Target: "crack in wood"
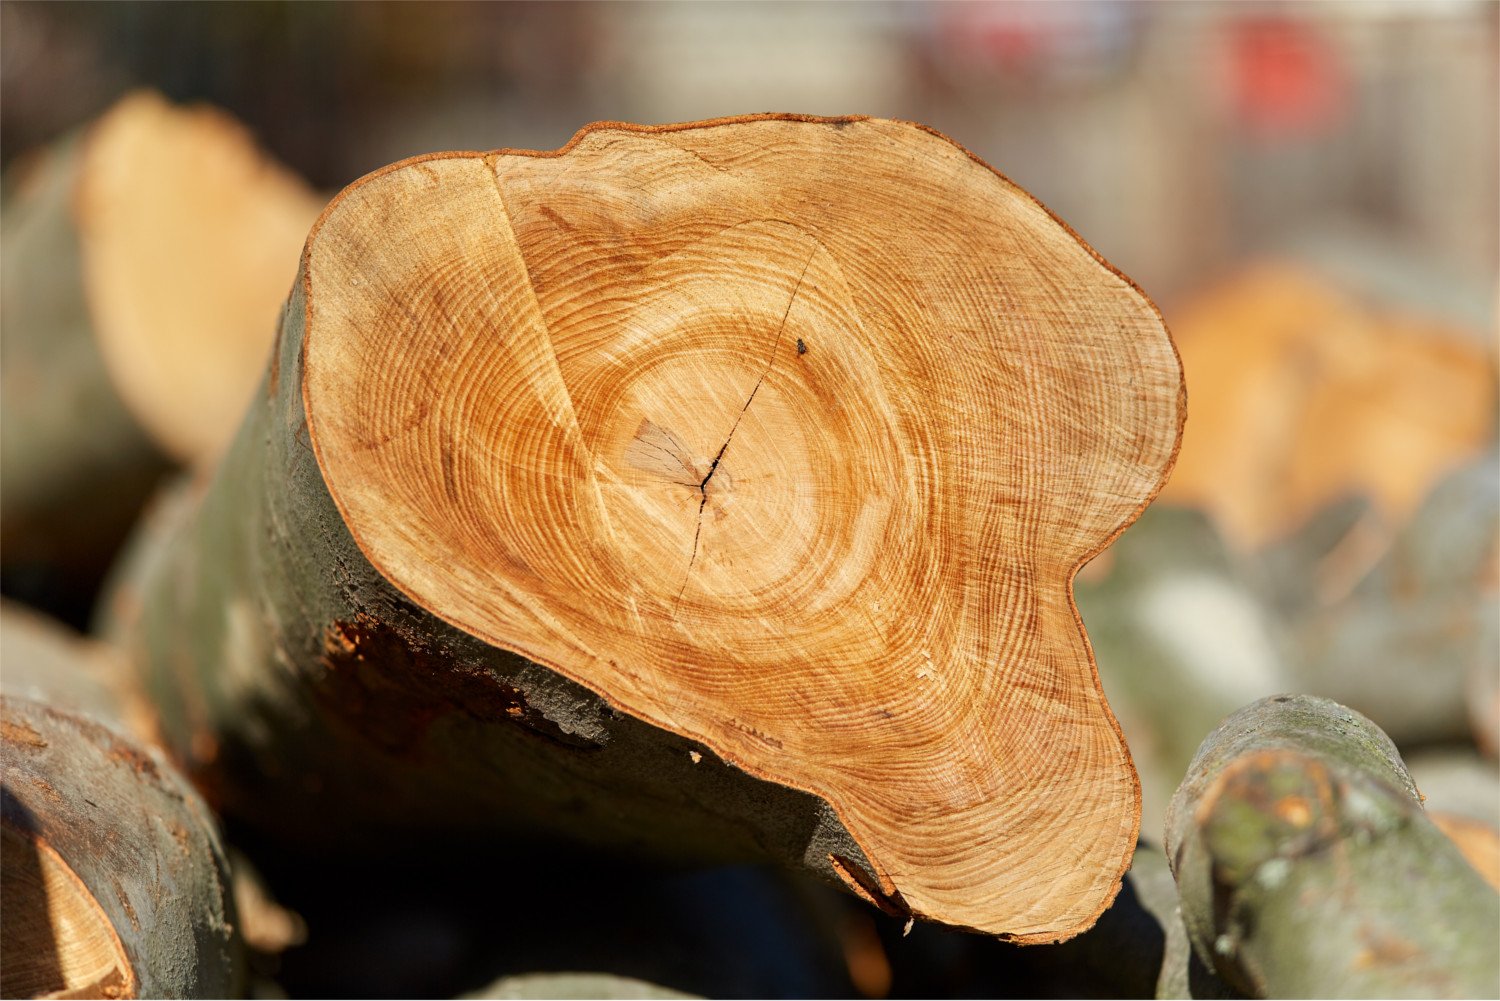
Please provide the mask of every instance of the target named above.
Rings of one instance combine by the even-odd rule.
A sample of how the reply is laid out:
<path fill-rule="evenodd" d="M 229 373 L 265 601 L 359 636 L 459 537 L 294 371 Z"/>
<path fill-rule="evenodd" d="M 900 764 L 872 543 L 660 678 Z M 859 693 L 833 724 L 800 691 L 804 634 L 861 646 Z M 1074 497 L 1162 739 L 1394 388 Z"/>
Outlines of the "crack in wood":
<path fill-rule="evenodd" d="M 696 561 L 707 500 L 707 485 L 716 472 L 742 420 L 772 368 L 793 306 L 802 286 L 818 246 L 815 242 L 804 263 L 780 321 L 766 365 L 718 451 L 698 487 L 701 496 L 690 560 L 684 575 L 684 579 L 674 603 L 674 611 L 680 603 Z"/>

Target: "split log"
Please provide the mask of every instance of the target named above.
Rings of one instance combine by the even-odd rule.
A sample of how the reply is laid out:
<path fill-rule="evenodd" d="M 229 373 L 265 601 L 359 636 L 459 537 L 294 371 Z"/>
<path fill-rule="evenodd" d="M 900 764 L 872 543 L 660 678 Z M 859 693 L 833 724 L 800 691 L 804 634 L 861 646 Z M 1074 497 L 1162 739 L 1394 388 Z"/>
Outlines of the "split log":
<path fill-rule="evenodd" d="M 36 155 L 6 179 L 4 261 L 0 265 L 0 324 L 3 328 L 0 512 L 7 572 L 19 566 L 74 564 L 80 577 L 102 570 L 158 477 L 170 464 L 196 462 L 222 450 L 237 426 L 266 362 L 278 309 L 295 274 L 295 256 L 322 203 L 303 182 L 265 158 L 241 126 L 212 108 L 174 108 L 152 93 L 127 96 L 85 132 Z"/>
<path fill-rule="evenodd" d="M 1419 796 L 1392 742 L 1367 719 L 1324 698 L 1277 696 L 1243 708 L 1206 739 L 1171 806 L 1166 848 L 1178 884 L 1184 920 L 1198 956 L 1228 981 L 1251 994 L 1275 997 L 1486 997 L 1500 992 L 1500 897 L 1423 813 Z"/>
<path fill-rule="evenodd" d="M 288 836 L 328 837 L 336 824 L 552 832 L 685 858 L 770 855 L 835 880 L 887 910 L 1034 942 L 1066 938 L 1088 927 L 1114 896 L 1136 840 L 1140 791 L 1070 598 L 1072 574 L 1131 521 L 1161 486 L 1185 416 L 1180 370 L 1159 314 L 1146 297 L 1033 199 L 945 137 L 902 122 L 761 116 L 674 127 L 591 126 L 560 153 L 434 154 L 375 173 L 340 194 L 311 234 L 265 388 L 208 493 L 160 549 L 142 542 L 115 628 L 160 708 L 163 737 L 233 813 Z"/>
<path fill-rule="evenodd" d="M 242 975 L 227 864 L 212 815 L 197 795 L 160 754 L 127 736 L 103 686 L 85 663 L 82 644 L 9 609 L 4 613 L 4 691 L 0 695 L 0 761 L 4 778 L 0 830 L 4 843 L 0 876 L 5 904 L 0 912 L 0 997 L 234 997 Z"/>

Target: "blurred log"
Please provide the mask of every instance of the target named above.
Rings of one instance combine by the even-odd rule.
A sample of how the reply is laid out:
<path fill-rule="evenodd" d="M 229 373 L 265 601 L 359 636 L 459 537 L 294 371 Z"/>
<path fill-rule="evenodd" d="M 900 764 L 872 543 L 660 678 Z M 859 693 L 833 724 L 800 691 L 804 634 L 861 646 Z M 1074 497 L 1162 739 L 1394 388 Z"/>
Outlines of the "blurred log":
<path fill-rule="evenodd" d="M 1408 757 L 1410 772 L 1433 822 L 1456 843 L 1466 859 L 1493 885 L 1500 889 L 1500 770 L 1494 760 L 1467 750 L 1429 750 Z"/>
<path fill-rule="evenodd" d="M 1455 814 L 1433 811 L 1429 815 L 1434 824 L 1454 843 L 1465 859 L 1491 886 L 1500 892 L 1500 832 L 1494 825 Z"/>
<path fill-rule="evenodd" d="M 79 645 L 29 617 L 4 613 L 4 692 L 0 694 L 0 763 L 3 767 L 3 862 L 0 867 L 4 904 L 0 919 L 0 995 L 7 997 L 233 997 L 243 977 L 226 861 L 211 813 L 158 753 L 132 740 L 110 708 L 107 691 L 75 657 Z"/>
<path fill-rule="evenodd" d="M 1496 400 L 1494 359 L 1480 336 L 1414 316 L 1367 307 L 1305 269 L 1285 264 L 1267 264 L 1244 272 L 1207 291 L 1175 313 L 1172 325 L 1193 397 L 1193 421 L 1164 499 L 1210 511 L 1235 547 L 1246 552 L 1287 535 L 1327 505 L 1353 495 L 1369 496 L 1381 527 L 1403 524 L 1439 478 L 1480 451 L 1493 438 Z"/>
<path fill-rule="evenodd" d="M 0 265 L 0 323 L 5 331 L 0 378 L 0 519 L 1 543 L 11 591 L 53 567 L 63 567 L 72 579 L 95 582 L 156 479 L 170 464 L 199 461 L 223 448 L 242 415 L 269 351 L 277 310 L 293 277 L 299 249 L 321 203 L 304 184 L 265 158 L 239 124 L 211 108 L 176 109 L 152 93 L 135 93 L 120 102 L 85 132 L 36 155 L 5 181 L 4 230 L 6 253 Z"/>
<path fill-rule="evenodd" d="M 1385 997 L 1485 997 L 1500 992 L 1500 898 L 1423 813 L 1418 795 L 1393 743 L 1368 720 L 1324 698 L 1277 696 L 1240 710 L 1206 739 L 1171 806 L 1166 847 L 1179 888 L 1184 921 L 1200 959 L 1237 987 L 1258 996 Z"/>
<path fill-rule="evenodd" d="M 1384 554 L 1333 594 L 1327 593 L 1328 568 L 1341 560 L 1365 515 L 1350 518 L 1351 528 L 1325 553 L 1305 546 L 1314 533 L 1302 531 L 1292 553 L 1267 554 L 1267 593 L 1279 594 L 1296 648 L 1296 687 L 1335 700 L 1368 716 L 1402 746 L 1423 742 L 1466 740 L 1476 733 L 1475 717 L 1483 713 L 1483 696 L 1474 692 L 1475 678 L 1500 676 L 1500 592 L 1495 575 L 1500 531 L 1500 464 L 1491 456 L 1461 467 L 1439 482 L 1417 512 L 1386 541 Z M 1485 740 L 1481 721 L 1477 736 Z M 1356 510 L 1346 505 L 1346 518 Z"/>
<path fill-rule="evenodd" d="M 1500 756 L 1500 672 L 1489 669 L 1483 658 L 1475 658 L 1472 664 L 1466 692 L 1474 741 L 1481 750 L 1492 759 Z"/>
<path fill-rule="evenodd" d="M 627 999 L 633 1001 L 644 999 L 684 999 L 696 997 L 639 980 L 603 974 L 577 973 L 533 973 L 502 978 L 482 990 L 462 995 L 465 999 L 611 999 Z"/>
<path fill-rule="evenodd" d="M 75 229 L 70 222 L 78 159 L 77 141 L 60 144 L 33 161 L 20 193 L 8 196 L 0 209 L 6 253 L 0 261 L 0 357 L 0 539 L 6 591 L 57 607 L 70 589 L 90 590 L 168 462 L 143 434 L 114 390 L 92 335 Z"/>
<path fill-rule="evenodd" d="M 1229 549 L 1207 514 L 1157 502 L 1106 551 L 1107 567 L 1097 572 L 1092 564 L 1077 579 L 1077 605 L 1089 633 L 1109 702 L 1120 719 L 1143 786 L 1143 835 L 1159 839 L 1168 804 L 1204 735 L 1241 705 L 1287 688 L 1289 653 L 1280 622 L 1263 600 L 1243 556 Z"/>
<path fill-rule="evenodd" d="M 591 127 L 560 154 L 439 154 L 380 171 L 343 192 L 312 234 L 265 389 L 201 505 L 162 543 L 141 542 L 114 627 L 160 708 L 163 737 L 230 810 L 282 836 L 326 841 L 339 825 L 554 832 L 680 858 L 770 856 L 838 881 L 885 910 L 1038 942 L 1068 937 L 1089 926 L 1115 894 L 1136 836 L 1139 789 L 1071 602 L 1071 574 L 1135 516 L 1164 479 L 1183 420 L 1180 368 L 1150 301 L 1024 193 L 943 137 L 903 123 L 770 116 L 664 129 Z"/>

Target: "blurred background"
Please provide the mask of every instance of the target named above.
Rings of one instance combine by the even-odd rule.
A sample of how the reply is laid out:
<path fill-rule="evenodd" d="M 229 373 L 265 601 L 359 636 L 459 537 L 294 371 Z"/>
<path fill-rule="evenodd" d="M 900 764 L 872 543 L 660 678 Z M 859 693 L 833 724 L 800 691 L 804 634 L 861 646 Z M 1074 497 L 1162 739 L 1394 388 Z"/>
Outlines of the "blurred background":
<path fill-rule="evenodd" d="M 405 156 L 442 149 L 555 148 L 590 120 L 668 122 L 770 110 L 828 114 L 858 113 L 923 121 L 959 140 L 1044 201 L 1154 295 L 1169 302 L 1249 255 L 1346 241 L 1367 255 L 1420 263 L 1426 293 L 1478 324 L 1493 313 L 1496 254 L 1496 9 L 1482 0 L 1344 3 L 510 3 L 4 4 L 0 141 L 5 162 L 99 114 L 132 86 L 153 86 L 175 101 L 211 101 L 244 120 L 272 153 L 326 191 Z"/>
<path fill-rule="evenodd" d="M 139 88 L 224 109 L 322 200 L 360 175 L 406 156 L 444 149 L 557 148 L 587 121 L 671 122 L 762 111 L 871 115 L 917 120 L 951 135 L 1039 198 L 1160 304 L 1184 357 L 1190 400 L 1188 431 L 1174 480 L 1137 526 L 1079 575 L 1078 599 L 1106 687 L 1143 774 L 1143 839 L 1159 840 L 1164 807 L 1200 739 L 1226 714 L 1261 695 L 1292 690 L 1330 696 L 1368 714 L 1398 741 L 1432 810 L 1500 827 L 1500 471 L 1496 448 L 1497 303 L 1500 299 L 1500 5 L 1473 0 L 1276 3 L 396 3 L 0 4 L 0 145 L 10 198 L 21 198 L 42 156 Z M 123 515 L 104 556 L 69 564 L 68 545 L 22 514 L 27 541 L 6 540 L 4 594 L 85 626 L 104 567 L 156 478 L 191 461 L 169 449 L 139 482 L 110 495 Z M 863 994 L 965 990 L 914 973 L 917 953 L 978 977 L 991 963 L 945 938 L 911 945 L 875 919 L 878 929 L 840 933 Z M 267 343 L 296 263 L 296 244 L 280 253 L 263 324 Z M 44 386 L 46 365 L 23 361 L 8 321 L 6 367 Z M 327 973 L 293 948 L 285 966 L 323 989 Z M 760 980 L 746 991 L 816 993 L 809 983 Z M 7 404 L 8 432 L 25 433 L 27 415 Z M 9 257 L 19 214 L 7 200 Z"/>

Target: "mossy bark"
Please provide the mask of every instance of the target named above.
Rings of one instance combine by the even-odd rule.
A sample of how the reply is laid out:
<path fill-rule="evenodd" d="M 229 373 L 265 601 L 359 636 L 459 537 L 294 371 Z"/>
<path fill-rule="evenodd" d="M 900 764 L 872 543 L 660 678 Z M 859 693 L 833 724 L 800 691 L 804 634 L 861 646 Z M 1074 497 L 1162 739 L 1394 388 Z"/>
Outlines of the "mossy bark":
<path fill-rule="evenodd" d="M 1241 990 L 1260 996 L 1490 997 L 1500 991 L 1500 898 L 1424 814 L 1418 794 L 1393 744 L 1369 719 L 1324 698 L 1278 696 L 1251 704 L 1224 722 L 1201 747 L 1169 811 L 1166 848 L 1180 892 L 1184 922 L 1200 959 Z"/>

